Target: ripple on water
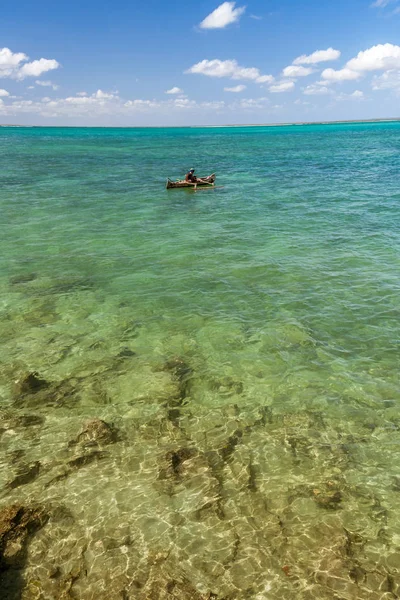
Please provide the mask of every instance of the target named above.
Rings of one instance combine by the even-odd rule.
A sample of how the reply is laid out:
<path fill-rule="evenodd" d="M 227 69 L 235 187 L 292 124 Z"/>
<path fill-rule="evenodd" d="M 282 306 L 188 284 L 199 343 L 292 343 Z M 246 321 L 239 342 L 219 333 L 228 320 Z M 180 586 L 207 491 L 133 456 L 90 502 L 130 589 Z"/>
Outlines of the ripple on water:
<path fill-rule="evenodd" d="M 398 143 L 398 126 L 389 124 L 378 130 L 372 125 L 282 130 L 154 131 L 76 132 L 51 130 L 31 146 L 35 130 L 19 133 L 5 157 L 9 178 L 0 192 L 5 218 L 0 313 L 0 574 L 3 593 L 8 599 L 180 599 L 388 599 L 400 596 L 399 444 L 398 317 L 398 216 L 395 181 L 377 140 Z M 133 193 L 132 154 L 138 172 L 145 171 L 150 153 L 171 175 L 185 164 L 189 146 L 200 164 L 225 167 L 225 189 L 194 195 L 167 193 L 156 181 Z M 241 164 L 242 187 L 229 178 L 233 164 Z M 50 154 L 57 170 L 38 168 Z M 369 164 L 358 156 L 370 147 Z M 112 157 L 113 177 L 107 171 Z"/>

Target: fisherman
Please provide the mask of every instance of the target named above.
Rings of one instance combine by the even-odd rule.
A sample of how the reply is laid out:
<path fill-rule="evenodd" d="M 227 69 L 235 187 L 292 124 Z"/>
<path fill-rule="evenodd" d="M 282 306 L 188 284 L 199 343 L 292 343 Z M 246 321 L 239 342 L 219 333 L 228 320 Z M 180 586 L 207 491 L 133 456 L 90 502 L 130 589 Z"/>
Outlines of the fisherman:
<path fill-rule="evenodd" d="M 195 185 L 199 183 L 208 183 L 208 182 L 202 179 L 198 178 L 194 175 L 195 169 L 193 168 L 189 170 L 185 177 L 185 181 L 188 183 Z"/>
<path fill-rule="evenodd" d="M 185 181 L 189 183 L 193 183 L 193 184 L 197 183 L 197 177 L 194 175 L 195 169 L 193 168 L 189 170 L 185 177 Z"/>

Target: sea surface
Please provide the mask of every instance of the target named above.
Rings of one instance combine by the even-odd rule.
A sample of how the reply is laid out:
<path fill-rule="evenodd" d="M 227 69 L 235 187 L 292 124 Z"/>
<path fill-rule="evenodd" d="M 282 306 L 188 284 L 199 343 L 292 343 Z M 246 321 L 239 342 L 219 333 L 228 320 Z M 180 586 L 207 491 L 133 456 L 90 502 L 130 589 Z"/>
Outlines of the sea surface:
<path fill-rule="evenodd" d="M 27 516 L 27 524 L 12 547 L 0 539 L 3 600 L 164 600 L 387 600 L 400 597 L 400 178 L 400 122 L 190 129 L 0 128 L 0 523 L 16 503 Z M 216 188 L 165 190 L 165 177 L 180 178 L 192 166 L 200 176 L 217 172 Z"/>

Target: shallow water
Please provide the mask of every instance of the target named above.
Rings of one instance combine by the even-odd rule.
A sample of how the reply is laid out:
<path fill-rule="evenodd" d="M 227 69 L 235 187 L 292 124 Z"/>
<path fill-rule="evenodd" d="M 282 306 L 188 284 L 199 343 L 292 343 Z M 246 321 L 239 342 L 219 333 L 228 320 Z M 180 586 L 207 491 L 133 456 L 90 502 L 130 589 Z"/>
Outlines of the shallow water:
<path fill-rule="evenodd" d="M 384 123 L 266 128 L 202 129 L 0 129 L 0 207 L 1 211 L 0 302 L 0 507 L 16 502 L 43 506 L 50 518 L 30 539 L 23 565 L 2 574 L 6 599 L 218 599 L 386 599 L 400 597 L 400 434 L 398 349 L 400 336 L 399 256 L 400 232 L 399 186 L 400 123 Z M 204 176 L 216 169 L 218 190 L 165 190 L 165 176 L 179 177 L 192 165 Z M 86 432 L 88 420 L 101 419 L 115 428 L 104 437 Z M 36 372 L 43 383 L 41 390 L 20 386 L 27 374 Z"/>

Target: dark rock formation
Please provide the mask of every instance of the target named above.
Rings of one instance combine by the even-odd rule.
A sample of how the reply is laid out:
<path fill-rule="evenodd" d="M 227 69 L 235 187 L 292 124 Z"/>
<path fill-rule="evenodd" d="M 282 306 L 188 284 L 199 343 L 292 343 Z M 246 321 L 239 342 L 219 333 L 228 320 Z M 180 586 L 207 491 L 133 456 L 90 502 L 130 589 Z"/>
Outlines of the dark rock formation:
<path fill-rule="evenodd" d="M 39 374 L 36 372 L 31 372 L 23 375 L 16 380 L 14 386 L 14 395 L 18 396 L 28 394 L 34 394 L 48 387 L 50 385 L 45 380 L 40 378 Z"/>
<path fill-rule="evenodd" d="M 4 431 L 11 429 L 20 428 L 24 428 L 43 425 L 45 418 L 39 415 L 23 414 L 17 414 L 16 411 L 0 411 L 0 428 Z"/>
<path fill-rule="evenodd" d="M 82 430 L 74 441 L 70 442 L 70 446 L 78 444 L 81 444 L 85 446 L 98 445 L 105 445 L 117 442 L 118 440 L 118 432 L 115 427 L 98 418 L 94 418 L 87 422 Z"/>
<path fill-rule="evenodd" d="M 175 476 L 179 476 L 183 470 L 183 463 L 198 454 L 197 450 L 193 448 L 188 448 L 184 447 L 179 449 L 176 451 L 168 452 L 166 457 L 172 472 Z"/>
<path fill-rule="evenodd" d="M 26 550 L 29 537 L 43 526 L 47 522 L 48 516 L 42 507 L 36 506 L 26 506 L 14 504 L 0 509 L 0 572 L 4 571 L 10 568 L 22 568 L 26 557 Z"/>
<path fill-rule="evenodd" d="M 165 362 L 161 369 L 162 371 L 166 371 L 171 373 L 173 379 L 177 382 L 178 386 L 178 390 L 177 399 L 178 403 L 182 403 L 185 398 L 189 395 L 190 389 L 190 380 L 193 374 L 192 368 L 182 359 L 178 357 L 169 360 Z"/>
<path fill-rule="evenodd" d="M 130 348 L 124 347 L 126 348 L 122 348 L 118 354 L 118 358 L 128 358 L 136 356 L 136 352 L 132 351 Z"/>
<path fill-rule="evenodd" d="M 53 382 L 49 382 L 41 378 L 38 373 L 34 372 L 23 375 L 15 381 L 13 393 L 15 407 L 22 407 L 30 409 L 45 406 L 73 406 L 77 400 L 78 392 L 72 381 Z"/>
<path fill-rule="evenodd" d="M 98 451 L 95 451 L 79 456 L 71 460 L 66 464 L 73 469 L 77 469 L 92 463 L 93 462 L 106 457 L 106 453 Z"/>
<path fill-rule="evenodd" d="M 34 462 L 26 465 L 21 466 L 18 471 L 18 473 L 15 478 L 10 481 L 7 485 L 7 488 L 14 489 L 22 485 L 25 485 L 35 480 L 38 475 L 40 471 L 41 465 L 39 461 Z"/>

